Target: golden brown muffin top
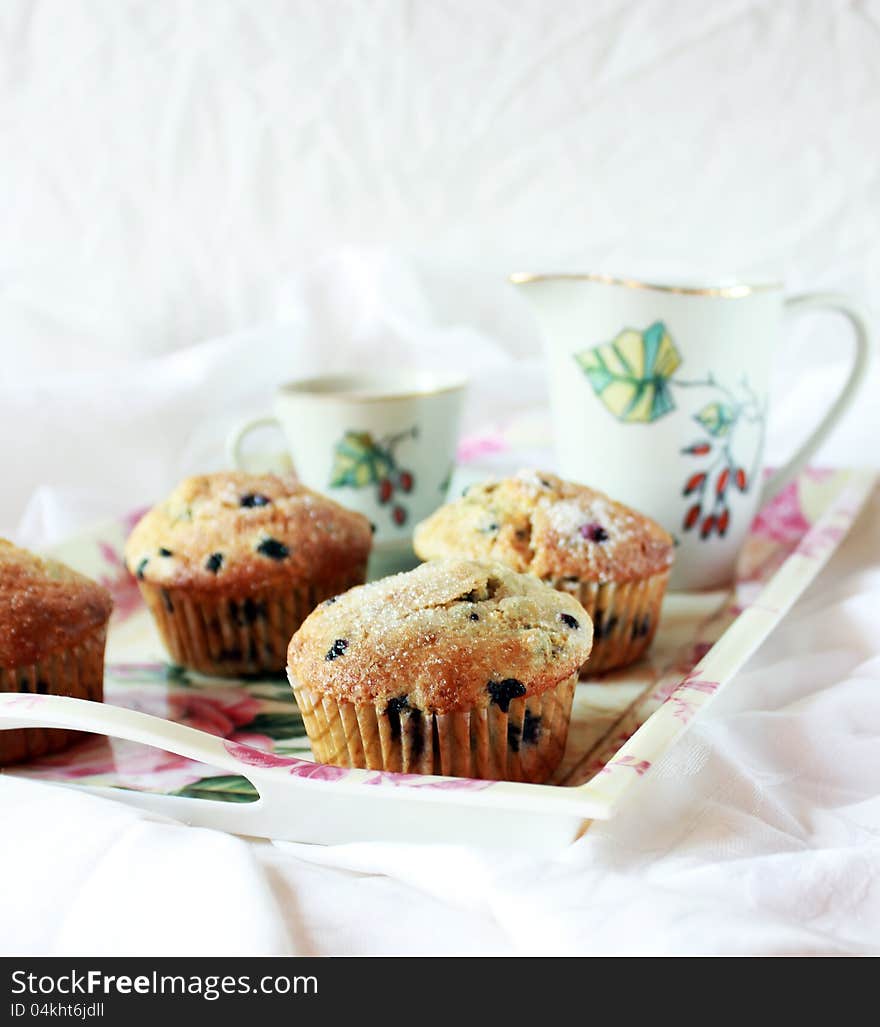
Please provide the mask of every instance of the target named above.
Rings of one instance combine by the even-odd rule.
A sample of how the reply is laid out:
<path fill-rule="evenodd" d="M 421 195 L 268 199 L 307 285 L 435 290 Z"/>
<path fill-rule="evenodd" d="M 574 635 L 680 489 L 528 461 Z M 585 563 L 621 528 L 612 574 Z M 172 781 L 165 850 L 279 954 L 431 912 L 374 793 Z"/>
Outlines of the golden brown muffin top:
<path fill-rule="evenodd" d="M 91 631 L 106 623 L 112 610 L 112 599 L 108 591 L 89 578 L 52 559 L 43 559 L 0 538 L 0 665 L 9 668 L 34 664 L 63 647 L 78 645 Z"/>
<path fill-rule="evenodd" d="M 520 572 L 528 572 L 545 579 L 569 576 L 596 582 L 631 582 L 669 569 L 673 559 L 673 539 L 658 523 L 586 486 L 569 482 L 549 473 L 525 470 L 512 477 L 471 486 L 461 498 L 446 505 L 416 527 L 414 548 L 422 559 L 459 556 L 482 560 L 497 560 Z"/>
<path fill-rule="evenodd" d="M 293 636 L 288 651 L 289 676 L 314 691 L 344 702 L 413 708 L 438 713 L 497 705 L 505 712 L 512 698 L 542 693 L 575 673 L 588 657 L 592 642 L 592 622 L 583 607 L 571 596 L 548 587 L 531 575 L 520 575 L 501 565 L 457 559 L 427 562 L 416 569 L 355 588 L 318 606 Z"/>
<path fill-rule="evenodd" d="M 148 512 L 135 527 L 125 546 L 127 568 L 138 578 L 163 587 L 182 587 L 202 592 L 238 594 L 280 582 L 305 584 L 325 579 L 332 580 L 347 569 L 366 562 L 372 543 L 372 530 L 368 519 L 303 486 L 293 475 L 257 475 L 240 472 L 221 472 L 187 478 L 161 503 Z"/>

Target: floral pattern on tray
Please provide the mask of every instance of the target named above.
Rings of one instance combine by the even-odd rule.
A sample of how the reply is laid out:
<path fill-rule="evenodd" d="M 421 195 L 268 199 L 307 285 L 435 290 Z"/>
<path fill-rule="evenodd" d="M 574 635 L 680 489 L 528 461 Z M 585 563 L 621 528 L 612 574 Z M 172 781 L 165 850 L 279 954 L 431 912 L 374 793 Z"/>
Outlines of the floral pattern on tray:
<path fill-rule="evenodd" d="M 107 663 L 105 682 L 105 702 L 168 719 L 225 739 L 232 753 L 265 753 L 267 767 L 285 761 L 305 763 L 311 777 L 319 767 L 311 760 L 305 730 L 286 681 L 265 681 L 229 684 L 200 678 L 176 666 L 159 663 Z M 99 786 L 111 786 L 185 796 L 247 801 L 258 798 L 246 777 L 225 774 L 192 760 L 133 742 L 93 736 L 69 750 L 16 769 L 27 776 Z M 300 753 L 310 759 L 293 758 Z"/>

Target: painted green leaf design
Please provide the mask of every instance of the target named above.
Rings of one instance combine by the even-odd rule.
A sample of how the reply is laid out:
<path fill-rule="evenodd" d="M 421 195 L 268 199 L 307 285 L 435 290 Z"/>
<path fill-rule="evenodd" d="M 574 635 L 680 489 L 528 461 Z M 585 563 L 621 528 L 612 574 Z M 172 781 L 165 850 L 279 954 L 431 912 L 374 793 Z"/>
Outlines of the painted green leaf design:
<path fill-rule="evenodd" d="M 451 483 L 455 468 L 454 462 L 450 464 L 450 465 L 443 479 L 438 486 L 438 491 L 444 495 L 448 493 Z"/>
<path fill-rule="evenodd" d="M 735 415 L 732 407 L 720 402 L 714 402 L 704 407 L 693 418 L 700 424 L 712 435 L 718 437 L 726 435 L 735 421 Z"/>
<path fill-rule="evenodd" d="M 329 485 L 333 487 L 351 486 L 357 488 L 378 483 L 392 472 L 394 465 L 389 453 L 377 443 L 369 432 L 347 431 L 335 447 L 334 462 Z"/>
<path fill-rule="evenodd" d="M 263 699 L 269 702 L 279 702 L 287 706 L 292 706 L 293 702 L 290 685 L 285 672 L 276 680 L 266 678 L 256 681 L 248 682 L 245 686 L 249 694 L 256 698 Z"/>
<path fill-rule="evenodd" d="M 668 382 L 683 360 L 662 322 L 655 322 L 643 332 L 628 328 L 619 333 L 612 342 L 587 349 L 573 356 L 587 378 L 593 390 L 610 412 L 621 421 L 629 423 L 651 423 L 676 408 Z"/>
<path fill-rule="evenodd" d="M 167 681 L 172 682 L 176 685 L 181 686 L 190 686 L 191 683 L 188 671 L 183 666 L 176 664 L 167 664 L 163 675 Z"/>
<path fill-rule="evenodd" d="M 184 787 L 172 794 L 182 797 L 208 799 L 231 802 L 246 803 L 255 801 L 259 799 L 259 793 L 248 779 L 239 775 L 222 775 L 213 777 L 203 778 Z"/>
<path fill-rule="evenodd" d="M 265 712 L 257 715 L 247 726 L 247 732 L 264 735 L 274 740 L 298 738 L 304 737 L 306 733 L 302 718 L 298 712 L 284 713 L 277 713 Z"/>

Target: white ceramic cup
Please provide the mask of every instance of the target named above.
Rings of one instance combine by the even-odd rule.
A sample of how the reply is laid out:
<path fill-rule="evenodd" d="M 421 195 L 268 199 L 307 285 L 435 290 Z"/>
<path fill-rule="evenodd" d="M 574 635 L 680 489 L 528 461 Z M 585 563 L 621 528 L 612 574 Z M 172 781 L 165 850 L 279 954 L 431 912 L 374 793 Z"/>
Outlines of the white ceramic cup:
<path fill-rule="evenodd" d="M 282 431 L 297 474 L 306 485 L 367 516 L 374 525 L 376 545 L 388 551 L 407 550 L 414 525 L 445 502 L 455 459 L 465 380 L 451 375 L 443 376 L 425 372 L 402 372 L 386 374 L 336 374 L 294 381 L 281 386 L 276 393 L 274 416 L 256 418 L 235 429 L 228 441 L 229 456 L 236 467 L 245 469 L 244 441 L 255 430 L 273 425 Z"/>
<path fill-rule="evenodd" d="M 660 521 L 678 542 L 672 586 L 679 589 L 707 589 L 724 586 L 732 580 L 737 556 L 756 510 L 798 473 L 846 409 L 863 379 L 870 349 L 866 319 L 846 296 L 810 294 L 785 298 L 781 284 L 657 285 L 601 274 L 520 274 L 511 277 L 533 304 L 542 332 L 547 356 L 551 404 L 559 466 L 562 475 L 592 485 Z M 856 337 L 852 367 L 844 387 L 785 466 L 762 483 L 771 365 L 779 341 L 783 315 L 820 309 L 837 311 L 849 319 Z"/>

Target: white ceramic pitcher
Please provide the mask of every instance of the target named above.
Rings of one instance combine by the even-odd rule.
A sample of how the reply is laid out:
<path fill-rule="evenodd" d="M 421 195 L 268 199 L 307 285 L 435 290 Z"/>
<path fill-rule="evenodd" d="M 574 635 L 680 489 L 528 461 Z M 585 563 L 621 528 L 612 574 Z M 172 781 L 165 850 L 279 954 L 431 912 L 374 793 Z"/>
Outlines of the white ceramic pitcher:
<path fill-rule="evenodd" d="M 534 308 L 545 342 L 559 471 L 566 477 L 592 485 L 660 521 L 678 542 L 672 586 L 681 589 L 705 589 L 724 586 L 732 579 L 736 558 L 757 508 L 796 476 L 844 412 L 864 378 L 869 351 L 869 336 L 865 318 L 849 298 L 828 293 L 785 297 L 781 283 L 700 286 L 652 284 L 603 274 L 519 274 L 511 276 Z M 771 363 L 780 340 L 783 315 L 819 309 L 838 311 L 851 321 L 856 342 L 851 370 L 843 389 L 787 464 L 763 482 L 763 457 L 768 410 Z"/>

